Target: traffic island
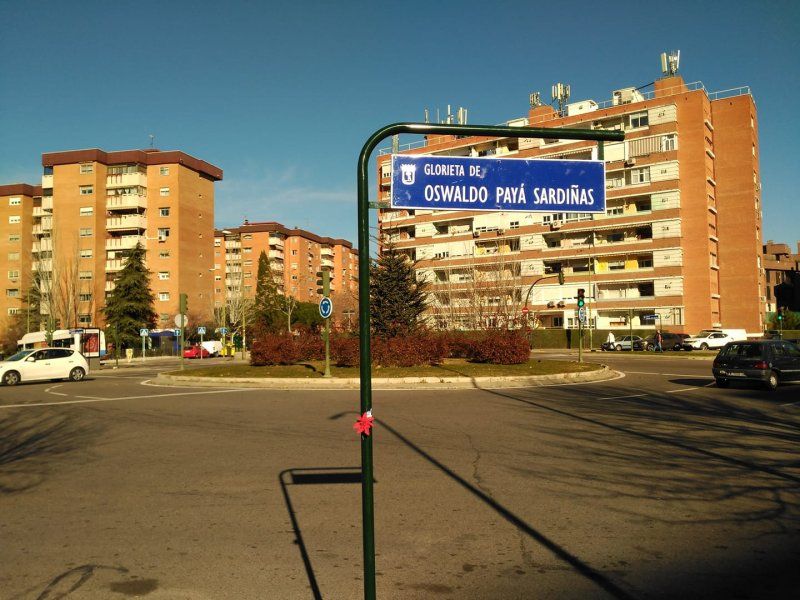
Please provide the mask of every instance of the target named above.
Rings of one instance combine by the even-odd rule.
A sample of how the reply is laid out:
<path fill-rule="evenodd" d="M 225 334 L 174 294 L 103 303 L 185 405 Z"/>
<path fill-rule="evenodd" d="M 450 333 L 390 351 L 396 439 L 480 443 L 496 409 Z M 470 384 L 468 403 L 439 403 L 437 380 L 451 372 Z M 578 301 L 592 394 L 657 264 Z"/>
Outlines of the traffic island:
<path fill-rule="evenodd" d="M 372 385 L 374 389 L 410 389 L 429 388 L 452 389 L 521 387 L 604 380 L 617 377 L 618 373 L 601 364 L 551 360 L 532 360 L 526 363 L 514 365 L 501 365 L 469 362 L 462 359 L 448 359 L 439 365 L 408 367 L 377 367 L 372 369 Z M 234 387 L 284 389 L 359 389 L 358 367 L 331 367 L 331 378 L 323 377 L 324 363 L 320 361 L 310 361 L 299 364 L 282 366 L 226 365 L 162 373 L 152 382 L 157 384 L 196 387 Z"/>

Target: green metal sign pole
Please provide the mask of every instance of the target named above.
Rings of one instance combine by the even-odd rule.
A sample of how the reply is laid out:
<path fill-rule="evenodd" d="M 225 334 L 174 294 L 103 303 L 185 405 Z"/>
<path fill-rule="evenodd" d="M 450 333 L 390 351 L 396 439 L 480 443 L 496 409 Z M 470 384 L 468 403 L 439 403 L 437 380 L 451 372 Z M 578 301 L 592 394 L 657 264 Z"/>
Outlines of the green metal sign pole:
<path fill-rule="evenodd" d="M 360 368 L 360 414 L 372 411 L 370 340 L 370 299 L 369 276 L 370 259 L 369 214 L 369 158 L 379 143 L 388 137 L 401 134 L 471 136 L 583 140 L 602 141 L 624 141 L 624 133 L 619 131 L 498 126 L 412 123 L 394 123 L 386 126 L 376 131 L 367 139 L 359 155 L 357 167 L 358 236 L 359 254 L 359 328 Z M 376 599 L 374 521 L 373 480 L 373 450 L 372 435 L 361 434 L 362 484 L 362 509 L 364 576 L 364 599 L 371 600 Z"/>

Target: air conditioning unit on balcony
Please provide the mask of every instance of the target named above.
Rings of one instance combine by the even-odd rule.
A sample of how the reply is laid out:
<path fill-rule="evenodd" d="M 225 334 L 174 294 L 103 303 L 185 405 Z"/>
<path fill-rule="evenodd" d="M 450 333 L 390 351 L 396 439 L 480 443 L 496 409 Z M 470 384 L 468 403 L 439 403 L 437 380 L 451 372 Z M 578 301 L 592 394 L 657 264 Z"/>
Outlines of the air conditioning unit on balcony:
<path fill-rule="evenodd" d="M 565 302 L 562 300 L 557 303 L 557 307 L 562 308 L 566 307 L 565 306 Z"/>
<path fill-rule="evenodd" d="M 562 224 L 562 222 L 558 221 L 553 221 L 552 223 L 551 221 L 550 228 L 552 230 L 557 230 L 561 228 Z"/>
<path fill-rule="evenodd" d="M 550 301 L 547 303 L 547 307 L 549 308 L 553 308 L 555 307 L 555 303 L 554 301 Z"/>
<path fill-rule="evenodd" d="M 500 227 L 497 231 L 497 234 L 498 236 L 503 235 L 505 234 L 505 230 L 501 228 Z"/>
<path fill-rule="evenodd" d="M 625 166 L 630 167 L 636 165 L 636 158 L 632 157 L 625 159 Z"/>
<path fill-rule="evenodd" d="M 473 237 L 476 238 L 480 237 L 480 232 L 478 231 L 473 231 L 472 234 Z"/>

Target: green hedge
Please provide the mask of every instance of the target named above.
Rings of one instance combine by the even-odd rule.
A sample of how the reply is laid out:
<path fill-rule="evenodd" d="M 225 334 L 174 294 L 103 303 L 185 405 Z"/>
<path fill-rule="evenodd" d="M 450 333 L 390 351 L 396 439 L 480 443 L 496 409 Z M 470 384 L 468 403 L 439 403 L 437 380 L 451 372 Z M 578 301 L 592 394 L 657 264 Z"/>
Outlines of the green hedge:
<path fill-rule="evenodd" d="M 538 329 L 529 332 L 529 339 L 532 349 L 558 349 L 577 348 L 579 336 L 577 329 Z M 610 330 L 593 330 L 592 335 L 593 347 L 598 348 L 606 341 Z M 645 338 L 654 334 L 654 329 L 645 330 L 634 328 L 632 334 Z M 631 334 L 631 329 L 616 329 L 612 331 L 616 339 Z M 584 348 L 588 348 L 590 335 L 588 330 L 584 330 Z"/>

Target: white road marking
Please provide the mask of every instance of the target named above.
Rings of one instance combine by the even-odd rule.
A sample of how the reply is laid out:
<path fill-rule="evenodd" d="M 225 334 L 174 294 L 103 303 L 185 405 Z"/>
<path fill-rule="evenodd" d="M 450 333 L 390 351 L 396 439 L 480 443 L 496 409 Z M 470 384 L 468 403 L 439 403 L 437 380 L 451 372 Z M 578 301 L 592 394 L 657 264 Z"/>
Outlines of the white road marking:
<path fill-rule="evenodd" d="M 620 396 L 598 397 L 599 400 L 616 399 L 624 399 L 631 398 L 644 397 L 650 395 L 650 393 L 641 393 L 643 394 L 624 395 Z"/>
<path fill-rule="evenodd" d="M 49 393 L 55 395 L 64 396 L 68 396 L 68 394 L 57 392 L 50 391 L 52 390 L 59 387 L 64 384 L 58 384 L 56 385 L 55 385 L 45 389 L 45 393 Z"/>
<path fill-rule="evenodd" d="M 86 396 L 74 396 L 78 400 L 70 400 L 49 402 L 29 403 L 6 405 L 0 405 L 0 409 L 19 408 L 63 405 L 74 404 L 83 404 L 120 401 L 138 399 L 166 397 L 174 396 L 197 395 L 228 393 L 238 392 L 253 391 L 255 388 L 239 388 L 235 389 L 227 389 L 206 391 L 190 392 L 181 392 L 170 394 L 145 395 L 137 396 L 114 397 L 110 398 Z"/>
<path fill-rule="evenodd" d="M 653 372 L 631 371 L 626 371 L 626 373 L 633 374 L 661 375 L 664 376 L 672 376 L 687 377 L 703 379 L 713 379 L 713 376 L 706 376 L 694 374 L 685 374 L 667 373 Z"/>

